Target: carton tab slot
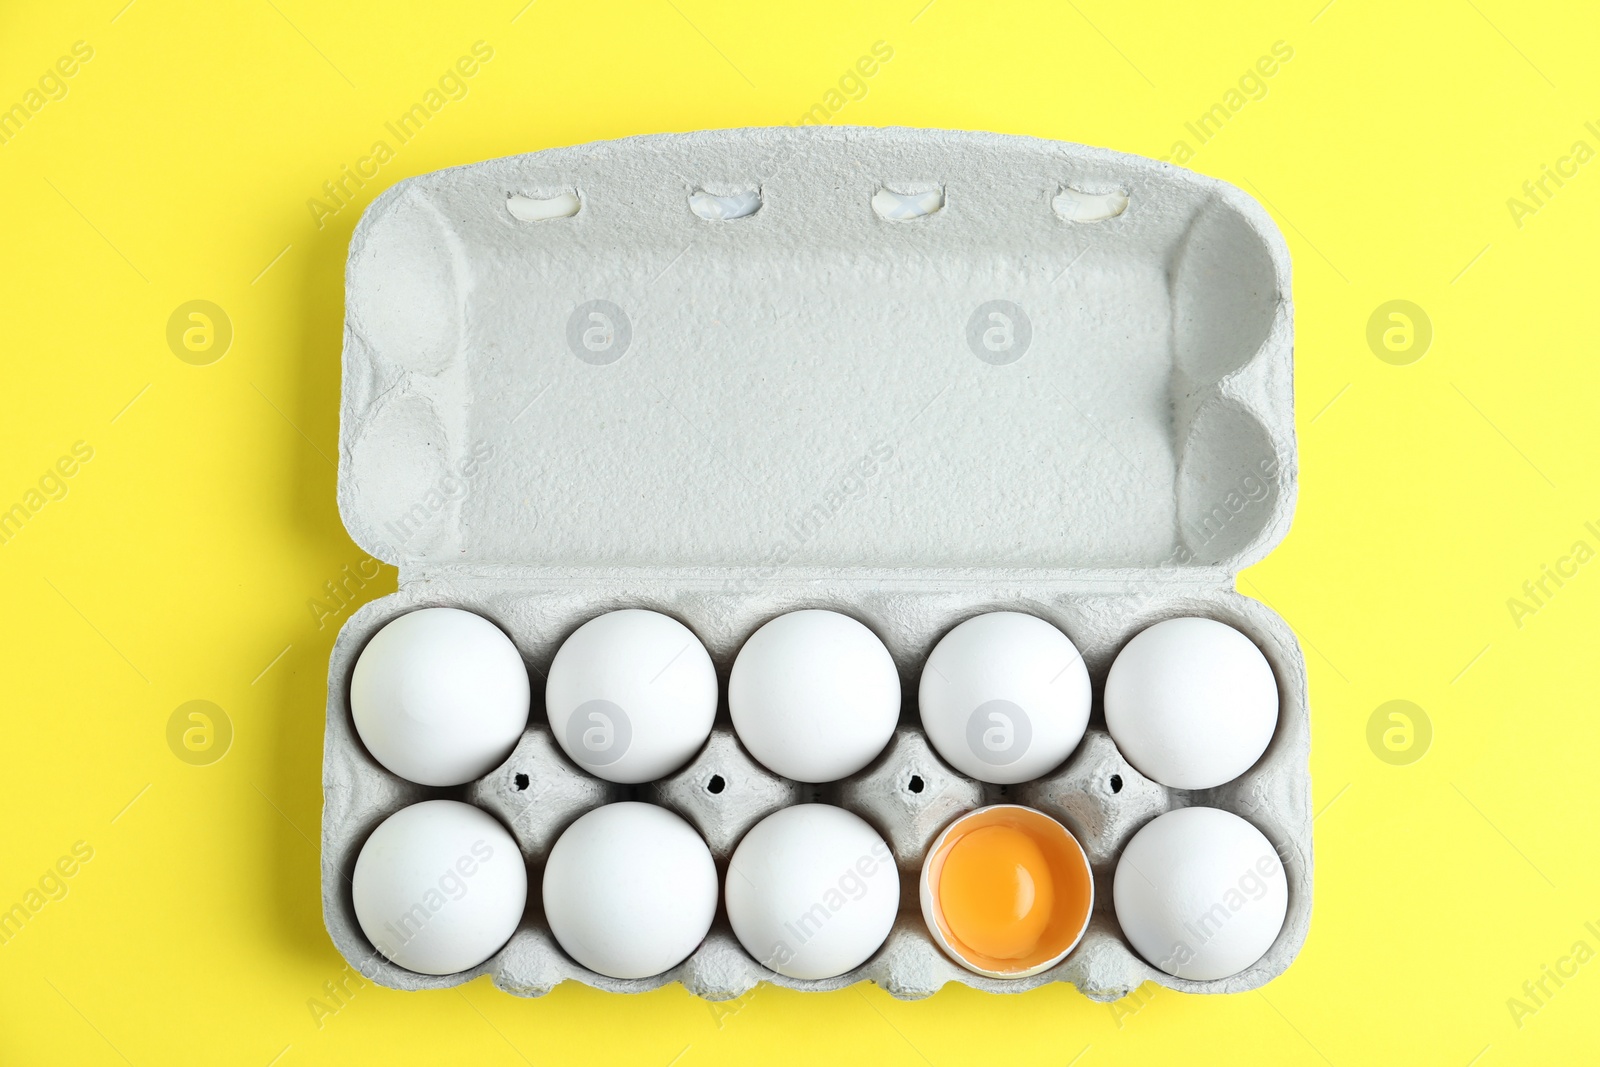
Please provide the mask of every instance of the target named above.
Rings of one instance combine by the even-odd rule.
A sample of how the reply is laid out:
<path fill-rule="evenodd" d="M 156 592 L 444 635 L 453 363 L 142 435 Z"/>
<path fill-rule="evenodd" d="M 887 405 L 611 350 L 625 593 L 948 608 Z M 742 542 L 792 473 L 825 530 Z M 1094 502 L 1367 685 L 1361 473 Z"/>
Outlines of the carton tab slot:
<path fill-rule="evenodd" d="M 539 198 L 516 194 L 508 194 L 507 207 L 511 215 L 518 220 L 535 222 L 575 216 L 582 206 L 576 191 L 568 190 L 549 197 Z"/>
<path fill-rule="evenodd" d="M 909 221 L 933 215 L 942 210 L 945 205 L 945 195 L 942 187 L 935 187 L 929 190 L 903 193 L 882 186 L 874 195 L 871 202 L 874 210 L 879 216 L 889 221 Z"/>
<path fill-rule="evenodd" d="M 731 221 L 748 217 L 759 211 L 762 205 L 762 194 L 758 188 L 721 195 L 698 189 L 689 198 L 689 205 L 695 216 L 710 221 Z"/>
<path fill-rule="evenodd" d="M 1095 193 L 1064 187 L 1052 200 L 1052 207 L 1058 217 L 1065 221 L 1077 223 L 1099 222 L 1120 216 L 1129 206 L 1129 197 L 1122 191 Z"/>

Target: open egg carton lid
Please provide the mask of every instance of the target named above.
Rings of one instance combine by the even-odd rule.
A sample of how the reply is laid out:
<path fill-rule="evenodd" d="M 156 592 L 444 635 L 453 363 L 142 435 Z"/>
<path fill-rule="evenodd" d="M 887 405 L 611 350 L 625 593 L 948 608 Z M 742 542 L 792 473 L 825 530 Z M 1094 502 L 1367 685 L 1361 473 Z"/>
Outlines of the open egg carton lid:
<path fill-rule="evenodd" d="M 1281 235 L 1264 211 L 1237 188 L 1165 164 L 1108 151 L 1013 136 L 928 131 L 815 128 L 738 130 L 631 138 L 490 161 L 409 179 L 386 191 L 363 216 L 350 248 L 338 497 L 343 519 L 360 546 L 412 577 L 488 566 L 580 571 L 629 567 L 836 573 L 841 568 L 947 573 L 1161 569 L 1216 583 L 1263 556 L 1287 530 L 1294 494 L 1289 263 Z"/>
<path fill-rule="evenodd" d="M 1287 624 L 1232 589 L 1234 573 L 1264 556 L 1287 532 L 1295 496 L 1289 258 L 1280 232 L 1259 205 L 1233 186 L 1145 158 L 1026 137 L 905 129 L 776 128 L 649 136 L 540 152 L 408 178 L 380 196 L 358 224 L 348 262 L 338 498 L 345 525 L 362 548 L 400 568 L 400 591 L 355 613 L 332 652 L 324 771 L 323 896 L 329 934 L 350 962 L 386 986 L 433 989 L 489 972 L 502 987 L 534 995 L 567 978 L 628 991 L 679 980 L 708 998 L 736 996 L 759 980 L 816 989 L 872 978 L 900 996 L 924 996 L 949 980 L 1006 992 L 1064 979 L 1105 1000 L 1148 980 L 1196 992 L 1255 988 L 1286 968 L 1303 943 L 1310 912 L 1309 720 L 1303 658 Z M 1064 965 L 1023 981 L 984 979 L 945 960 L 921 926 L 912 892 L 887 945 L 859 971 L 822 983 L 785 980 L 743 956 L 722 917 L 696 955 L 659 978 L 626 983 L 590 973 L 563 957 L 538 917 L 537 871 L 555 835 L 583 810 L 623 795 L 564 762 L 536 705 L 524 742 L 501 770 L 461 790 L 423 789 L 392 776 L 364 751 L 349 718 L 348 679 L 365 640 L 396 614 L 432 604 L 466 607 L 499 622 L 537 672 L 582 621 L 619 606 L 653 607 L 683 619 L 708 647 L 723 683 L 740 642 L 771 616 L 820 605 L 854 614 L 877 632 L 899 664 L 907 704 L 891 749 L 864 773 L 822 791 L 884 831 L 908 881 L 934 831 L 962 808 L 1017 797 L 1067 822 L 1091 852 L 1098 900 L 1089 935 Z M 477 969 L 440 978 L 402 971 L 372 950 L 352 917 L 347 878 L 366 833 L 400 806 L 439 795 L 474 801 L 507 821 L 533 866 L 528 917 L 506 948 Z M 1003 794 L 958 776 L 934 756 L 917 723 L 915 678 L 936 639 L 967 616 L 1007 608 L 1047 617 L 1078 643 L 1098 693 L 1089 735 L 1061 771 Z M 1290 883 L 1290 918 L 1268 956 L 1232 979 L 1196 983 L 1157 972 L 1126 946 L 1110 908 L 1110 872 L 1125 840 L 1149 817 L 1185 804 L 1214 804 L 1247 815 L 1279 847 Z M 1280 729 L 1259 765 L 1233 784 L 1191 795 L 1144 780 L 1111 745 L 1097 699 L 1114 652 L 1145 624 L 1200 613 L 1235 624 L 1260 645 L 1280 680 Z M 694 821 L 720 859 L 760 815 L 813 794 L 754 765 L 728 729 L 725 700 L 711 742 L 689 767 L 641 792 Z M 719 776 L 727 798 L 713 804 L 697 788 Z M 914 774 L 929 796 L 896 792 Z"/>

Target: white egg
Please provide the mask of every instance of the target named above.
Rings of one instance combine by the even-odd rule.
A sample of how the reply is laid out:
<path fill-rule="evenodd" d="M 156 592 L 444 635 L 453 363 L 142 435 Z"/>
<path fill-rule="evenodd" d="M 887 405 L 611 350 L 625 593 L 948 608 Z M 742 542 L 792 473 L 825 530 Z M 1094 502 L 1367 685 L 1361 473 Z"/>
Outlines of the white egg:
<path fill-rule="evenodd" d="M 919 711 L 928 738 L 940 755 L 960 772 L 987 783 L 1014 784 L 1040 777 L 1061 764 L 1083 738 L 1090 714 L 1091 686 L 1079 649 L 1060 630 L 1042 619 L 1018 612 L 994 612 L 971 618 L 955 627 L 938 642 L 924 666 L 919 689 Z"/>
<path fill-rule="evenodd" d="M 724 897 L 731 925 L 738 940 L 758 962 L 785 976 L 802 979 L 822 979 L 844 974 L 866 961 L 885 941 L 895 921 L 900 897 L 900 881 L 889 846 L 866 822 L 846 810 L 826 804 L 804 804 L 778 810 L 749 830 L 736 849 L 729 864 Z"/>
<path fill-rule="evenodd" d="M 398 617 L 379 630 L 362 651 L 352 674 L 350 701 L 356 729 L 369 752 L 387 769 L 413 782 L 433 786 L 459 785 L 483 776 L 507 758 L 526 726 L 531 699 L 527 669 L 515 646 L 497 626 L 474 613 L 452 608 L 425 608 Z"/>
<path fill-rule="evenodd" d="M 886 747 L 897 723 L 901 698 L 899 676 L 891 655 L 873 632 L 857 620 L 833 611 L 810 609 L 785 614 L 766 623 L 749 638 L 737 656 L 731 672 L 728 697 L 735 732 L 753 757 L 775 773 L 803 783 L 832 782 L 861 770 Z"/>
<path fill-rule="evenodd" d="M 697 832 L 679 816 L 652 804 L 620 801 L 585 813 L 562 833 L 547 858 L 542 887 L 544 910 L 554 936 L 570 957 L 591 970 L 614 978 L 633 979 L 660 974 L 687 958 L 705 938 L 716 912 L 717 874 L 711 853 Z"/>
<path fill-rule="evenodd" d="M 450 974 L 476 966 L 496 953 L 514 933 L 525 909 L 528 878 L 522 854 L 511 836 L 495 818 L 474 806 L 450 800 L 432 800 L 402 808 L 379 825 L 362 847 L 351 879 L 356 916 L 365 935 L 383 955 L 404 968 L 426 974 Z"/>
<path fill-rule="evenodd" d="M 1134 949 L 1151 964 L 1181 979 L 1208 980 L 1229 977 L 1251 966 L 1271 947 L 1285 923 L 1288 893 L 1283 863 L 1270 842 L 1257 828 L 1235 814 L 1214 808 L 1192 807 L 1167 812 L 1141 827 L 1125 848 L 1115 872 L 1113 894 L 1117 920 Z"/>
<path fill-rule="evenodd" d="M 546 712 L 555 737 L 567 755 L 587 771 L 612 783 L 637 784 L 657 779 L 683 766 L 708 739 L 715 714 L 719 689 L 712 661 L 696 635 L 676 619 L 650 610 L 625 609 L 598 616 L 578 628 L 560 647 L 550 668 L 545 689 Z"/>
<path fill-rule="evenodd" d="M 1279 709 L 1278 685 L 1267 659 L 1250 639 L 1233 627 L 1205 618 L 1176 618 L 1156 624 L 1136 635 L 1115 658 L 1106 683 L 1104 702 L 1108 730 L 1123 756 L 1146 777 L 1171 788 L 1204 789 L 1227 783 L 1250 769 L 1265 751 L 1275 732 Z"/>

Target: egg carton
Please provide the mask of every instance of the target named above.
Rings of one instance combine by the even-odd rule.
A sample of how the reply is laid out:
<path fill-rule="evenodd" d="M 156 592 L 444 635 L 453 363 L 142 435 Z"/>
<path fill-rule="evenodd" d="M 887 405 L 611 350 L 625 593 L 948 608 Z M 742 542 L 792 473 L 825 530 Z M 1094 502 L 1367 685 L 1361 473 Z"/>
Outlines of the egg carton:
<path fill-rule="evenodd" d="M 900 998 L 926 997 L 948 982 L 1007 993 L 1065 980 L 1097 1000 L 1117 999 L 1146 981 L 1193 993 L 1250 990 L 1281 974 L 1304 944 L 1312 902 L 1309 715 L 1303 654 L 1285 621 L 1233 589 L 1234 576 L 1282 539 L 1293 511 L 1292 322 L 1287 248 L 1269 216 L 1238 188 L 1154 161 L 1094 148 L 1010 136 L 901 129 L 780 128 L 639 137 L 496 160 L 405 180 L 381 195 L 358 224 L 348 264 L 338 500 L 346 526 L 363 549 L 400 568 L 399 591 L 352 614 L 332 649 L 324 762 L 322 889 L 326 927 L 339 951 L 368 978 L 395 989 L 446 988 L 485 974 L 510 993 L 539 996 L 567 979 L 622 993 L 679 982 L 706 999 L 738 998 L 760 982 L 819 991 L 870 979 Z M 857 970 L 823 981 L 793 980 L 763 967 L 740 947 L 721 908 L 705 942 L 681 965 L 647 980 L 617 980 L 581 968 L 553 940 L 538 898 L 544 861 L 560 832 L 587 809 L 629 798 L 674 809 L 702 833 L 721 869 L 748 827 L 785 805 L 824 800 L 859 814 L 890 843 L 902 880 L 901 911 L 885 945 Z M 536 701 L 526 733 L 502 767 L 466 786 L 432 789 L 397 778 L 368 755 L 353 727 L 348 688 L 359 651 L 388 620 L 421 606 L 459 606 L 498 623 L 529 663 Z M 920 915 L 916 880 L 929 843 L 958 813 L 998 801 L 1032 805 L 1065 823 L 1088 851 L 1097 894 L 1088 933 L 1062 964 L 1029 978 L 992 980 L 960 968 L 935 946 Z M 661 610 L 691 627 L 714 659 L 723 696 L 710 740 L 686 767 L 655 783 L 623 787 L 588 776 L 560 752 L 541 710 L 542 681 L 561 642 L 587 619 L 624 606 Z M 529 864 L 529 907 L 511 941 L 478 968 L 442 977 L 408 972 L 378 955 L 357 924 L 349 881 L 365 837 L 399 808 L 434 797 L 466 800 L 498 816 Z M 789 782 L 754 762 L 732 731 L 724 693 L 737 649 L 767 619 L 800 608 L 828 608 L 859 618 L 883 640 L 900 670 L 904 707 L 889 747 L 861 773 L 825 786 Z M 1243 776 L 1214 790 L 1173 790 L 1149 781 L 1123 759 L 1106 732 L 1100 693 L 1117 650 L 1148 624 L 1194 614 L 1234 625 L 1261 647 L 1280 684 L 1279 726 L 1263 758 Z M 1111 901 L 1116 859 L 1132 834 L 1161 812 L 1196 803 L 1231 810 L 1258 826 L 1285 861 L 1288 917 L 1272 948 L 1245 972 L 1212 982 L 1176 979 L 1140 959 L 1119 930 Z M 915 708 L 920 668 L 939 639 L 963 619 L 992 610 L 1024 611 L 1055 623 L 1081 650 L 1096 693 L 1088 734 L 1063 766 L 1034 782 L 994 787 L 957 774 L 927 744 Z"/>

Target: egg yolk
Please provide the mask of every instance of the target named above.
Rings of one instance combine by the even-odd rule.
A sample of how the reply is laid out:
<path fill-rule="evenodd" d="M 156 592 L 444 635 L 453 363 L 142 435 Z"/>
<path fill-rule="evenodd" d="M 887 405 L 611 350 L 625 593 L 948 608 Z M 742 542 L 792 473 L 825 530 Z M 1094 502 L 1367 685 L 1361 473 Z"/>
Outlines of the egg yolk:
<path fill-rule="evenodd" d="M 972 830 L 954 843 L 945 857 L 939 881 L 939 899 L 943 918 L 956 938 L 974 951 L 998 960 L 1020 959 L 1034 950 L 1049 923 L 1054 907 L 1055 888 L 1048 860 L 1038 844 L 1023 830 L 1011 825 L 992 825 Z"/>

